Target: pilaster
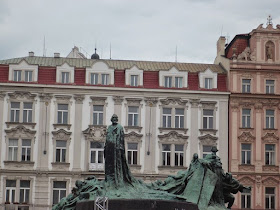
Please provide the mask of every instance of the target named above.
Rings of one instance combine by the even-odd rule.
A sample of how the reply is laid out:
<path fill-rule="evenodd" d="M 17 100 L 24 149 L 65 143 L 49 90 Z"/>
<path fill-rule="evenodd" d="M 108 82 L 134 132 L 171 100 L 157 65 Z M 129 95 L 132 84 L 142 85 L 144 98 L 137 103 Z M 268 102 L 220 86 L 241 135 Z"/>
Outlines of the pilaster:
<path fill-rule="evenodd" d="M 0 123 L 0 138 L 3 142 L 4 139 L 2 139 L 3 133 L 3 126 L 5 122 L 3 115 L 4 113 L 4 99 L 6 94 L 4 93 L 6 92 L 0 92 L 0 116 L 2 116 Z M 3 152 L 2 151 L 2 143 L 0 140 L 0 154 Z M 1 169 L 2 156 L 0 155 L 0 167 Z"/>
<path fill-rule="evenodd" d="M 200 100 L 198 99 L 192 99 L 190 100 L 191 106 L 191 116 L 190 135 L 190 139 L 189 144 L 190 150 L 191 152 L 187 158 L 187 159 L 191 160 L 194 153 L 198 153 L 198 144 L 199 146 L 198 137 L 199 126 L 198 123 L 199 123 L 198 120 L 199 116 L 198 115 L 198 107 Z"/>
<path fill-rule="evenodd" d="M 122 124 L 123 123 L 122 120 L 122 109 L 123 97 L 121 96 L 113 96 L 114 104 L 114 112 L 118 117 L 119 124 L 120 123 Z"/>

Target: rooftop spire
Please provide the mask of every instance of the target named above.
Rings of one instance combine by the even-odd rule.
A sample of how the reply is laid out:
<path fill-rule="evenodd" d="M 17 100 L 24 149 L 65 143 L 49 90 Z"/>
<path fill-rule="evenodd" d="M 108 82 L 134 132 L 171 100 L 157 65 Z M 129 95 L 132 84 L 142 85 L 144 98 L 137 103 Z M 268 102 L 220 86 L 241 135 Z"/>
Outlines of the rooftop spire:
<path fill-rule="evenodd" d="M 270 14 L 267 19 L 267 25 L 272 25 L 272 18 Z"/>

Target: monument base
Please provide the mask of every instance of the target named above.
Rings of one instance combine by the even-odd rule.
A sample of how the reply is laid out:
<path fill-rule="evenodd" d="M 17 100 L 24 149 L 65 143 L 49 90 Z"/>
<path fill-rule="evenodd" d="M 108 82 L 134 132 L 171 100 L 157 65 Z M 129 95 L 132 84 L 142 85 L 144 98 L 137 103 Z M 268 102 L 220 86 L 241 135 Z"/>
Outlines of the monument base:
<path fill-rule="evenodd" d="M 108 202 L 108 209 L 111 210 L 177 210 L 175 209 L 182 210 L 198 210 L 198 206 L 195 204 L 187 202 L 173 201 L 159 200 L 137 199 L 109 199 Z M 86 200 L 88 201 L 82 201 L 77 203 L 76 206 L 76 210 L 93 210 L 94 208 L 94 201 L 90 200 Z"/>

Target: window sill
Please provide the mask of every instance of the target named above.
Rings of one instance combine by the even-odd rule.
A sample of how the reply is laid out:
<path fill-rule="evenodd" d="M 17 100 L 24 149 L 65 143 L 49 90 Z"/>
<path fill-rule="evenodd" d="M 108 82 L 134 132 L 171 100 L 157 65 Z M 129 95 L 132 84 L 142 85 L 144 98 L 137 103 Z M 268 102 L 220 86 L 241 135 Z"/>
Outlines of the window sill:
<path fill-rule="evenodd" d="M 51 165 L 52 163 L 53 170 L 69 170 L 70 164 L 71 163 L 63 162 L 52 162 Z"/>
<path fill-rule="evenodd" d="M 90 128 L 95 128 L 93 127 L 98 128 L 106 128 L 108 126 L 104 125 L 89 125 Z"/>
<path fill-rule="evenodd" d="M 69 131 L 71 127 L 71 124 L 53 124 L 54 128 L 54 129 L 61 128 L 65 128 L 63 129 L 67 128 Z"/>
<path fill-rule="evenodd" d="M 36 124 L 36 123 L 21 122 L 6 122 L 7 128 L 9 128 L 11 126 L 19 126 L 17 125 L 30 126 L 33 130 L 35 128 Z"/>
<path fill-rule="evenodd" d="M 141 165 L 129 164 L 128 164 L 130 168 L 140 169 L 141 167 Z"/>
<path fill-rule="evenodd" d="M 188 129 L 186 128 L 174 128 L 170 127 L 170 128 L 163 127 L 159 127 L 160 134 L 161 133 L 164 131 L 183 131 L 185 135 L 187 133 Z"/>
<path fill-rule="evenodd" d="M 7 165 L 17 164 L 28 165 L 34 165 L 34 162 L 32 161 L 4 161 L 4 164 Z"/>
<path fill-rule="evenodd" d="M 128 130 L 135 131 L 141 132 L 142 128 L 143 127 L 137 126 L 124 126 L 125 132 L 126 132 L 130 131 Z"/>
<path fill-rule="evenodd" d="M 255 128 L 249 127 L 241 127 L 238 129 L 246 131 L 247 130 L 253 130 Z"/>
<path fill-rule="evenodd" d="M 279 166 L 273 165 L 263 165 L 262 169 L 263 169 L 264 172 L 266 172 L 279 173 Z"/>
<path fill-rule="evenodd" d="M 214 129 L 199 129 L 199 130 L 202 136 L 204 134 L 209 134 L 216 135 L 216 134 L 218 130 Z"/>
<path fill-rule="evenodd" d="M 270 132 L 268 131 L 274 132 L 278 130 L 277 128 L 265 128 L 262 130 L 266 131 Z"/>

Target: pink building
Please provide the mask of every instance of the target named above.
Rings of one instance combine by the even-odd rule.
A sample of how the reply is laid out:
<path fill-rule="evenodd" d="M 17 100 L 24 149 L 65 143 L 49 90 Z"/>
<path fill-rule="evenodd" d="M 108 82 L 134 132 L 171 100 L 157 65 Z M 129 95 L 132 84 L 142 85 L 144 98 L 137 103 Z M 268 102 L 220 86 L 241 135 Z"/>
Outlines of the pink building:
<path fill-rule="evenodd" d="M 279 146 L 280 126 L 280 30 L 280 25 L 273 27 L 270 16 L 266 28 L 262 24 L 247 34 L 242 34 L 236 35 L 232 41 L 228 44 L 224 51 L 225 38 L 221 37 L 217 43 L 218 55 L 215 62 L 222 63 L 229 72 L 229 89 L 231 92 L 229 104 L 229 171 L 239 180 L 245 185 L 252 187 L 252 191 L 237 194 L 234 208 L 239 209 L 247 208 L 256 209 L 280 209 L 280 171 L 279 167 L 280 163 L 280 150 Z"/>

